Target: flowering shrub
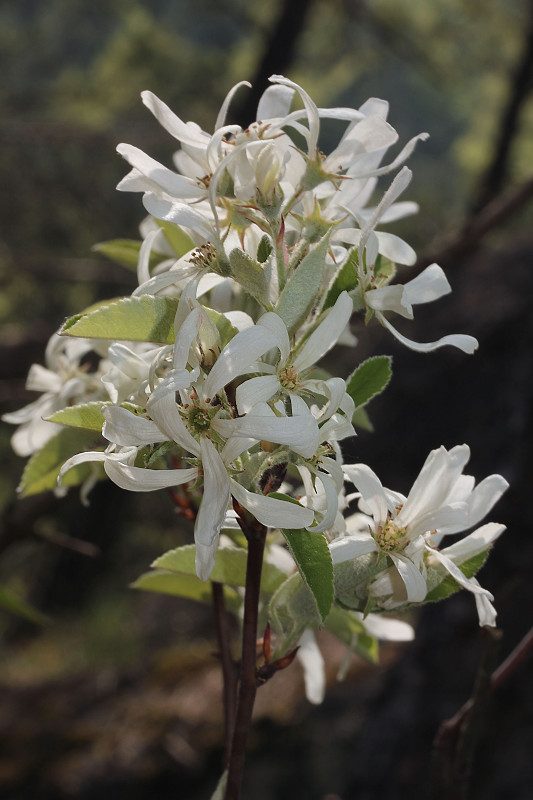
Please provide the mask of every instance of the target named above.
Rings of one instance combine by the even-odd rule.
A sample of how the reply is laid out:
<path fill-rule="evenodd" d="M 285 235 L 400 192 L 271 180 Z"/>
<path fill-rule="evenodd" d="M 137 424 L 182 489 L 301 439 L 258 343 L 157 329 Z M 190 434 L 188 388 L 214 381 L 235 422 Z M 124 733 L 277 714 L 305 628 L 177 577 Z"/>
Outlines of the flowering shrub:
<path fill-rule="evenodd" d="M 225 586 L 214 601 L 240 616 L 244 605 L 242 658 L 237 709 L 229 715 L 227 788 L 221 783 L 218 796 L 237 797 L 247 728 L 256 686 L 290 663 L 298 647 L 310 701 L 320 703 L 324 692 L 323 663 L 312 632 L 324 626 L 353 651 L 375 661 L 377 639 L 410 640 L 413 628 L 381 613 L 444 598 L 462 587 L 474 595 L 481 626 L 496 624 L 491 595 L 474 577 L 504 527 L 493 522 L 477 527 L 508 486 L 500 475 L 492 475 L 477 485 L 463 470 L 470 454 L 466 445 L 431 451 L 407 498 L 385 487 L 368 465 L 343 463 L 341 443 L 353 435 L 367 403 L 385 388 L 392 372 L 389 356 L 370 357 L 343 379 L 316 365 L 335 345 L 356 346 L 349 324 L 353 314 L 375 319 L 406 346 L 424 353 L 449 345 L 471 355 L 478 345 L 473 337 L 456 332 L 429 343 L 414 342 L 399 332 L 391 320 L 394 314 L 412 319 L 414 305 L 434 301 L 451 290 L 443 270 L 434 263 L 405 284 L 396 280 L 397 268 L 415 263 L 415 253 L 406 242 L 381 227 L 418 210 L 415 203 L 398 200 L 412 179 L 409 168 L 402 166 L 424 134 L 415 137 L 387 164 L 387 150 L 399 137 L 387 120 L 388 104 L 373 97 L 357 109 L 319 109 L 300 85 L 276 75 L 258 103 L 257 119 L 246 129 L 225 122 L 236 85 L 224 100 L 212 135 L 181 119 L 149 91 L 142 94 L 145 105 L 179 145 L 171 170 L 131 145 L 117 147 L 132 168 L 117 188 L 140 193 L 148 216 L 141 225 L 142 242 L 108 241 L 98 248 L 121 263 L 136 263 L 138 284 L 131 296 L 92 307 L 68 320 L 47 347 L 46 367 L 32 366 L 27 387 L 45 392 L 36 402 L 3 418 L 19 426 L 12 440 L 16 452 L 30 458 L 21 482 L 22 494 L 79 484 L 85 501 L 95 481 L 105 476 L 129 492 L 166 489 L 194 522 L 194 543 L 162 555 L 136 583 L 137 588 L 209 600 L 201 581 Z M 323 118 L 345 122 L 344 133 L 327 156 L 317 148 Z M 255 654 L 257 625 L 267 626 L 263 644 L 264 663 L 257 668 Z M 377 204 L 371 205 L 379 176 L 397 173 Z M 444 537 L 466 531 L 472 531 L 449 546 Z M 89 370 L 83 364 L 88 352 L 98 365 Z M 303 108 L 291 110 L 296 96 Z"/>

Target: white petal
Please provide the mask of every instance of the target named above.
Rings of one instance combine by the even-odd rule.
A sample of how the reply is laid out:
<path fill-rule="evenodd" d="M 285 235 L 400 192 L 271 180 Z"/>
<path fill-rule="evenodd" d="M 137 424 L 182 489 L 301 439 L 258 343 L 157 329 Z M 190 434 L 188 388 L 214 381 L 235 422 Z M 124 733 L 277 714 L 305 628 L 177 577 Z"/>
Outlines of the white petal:
<path fill-rule="evenodd" d="M 205 190 L 199 187 L 189 179 L 170 170 L 137 148 L 127 144 L 118 144 L 117 150 L 133 167 L 168 194 L 179 199 L 194 199 L 205 196 Z"/>
<path fill-rule="evenodd" d="M 272 335 L 258 325 L 237 333 L 224 348 L 209 374 L 205 384 L 206 397 L 213 398 L 221 388 L 230 382 L 236 377 L 247 372 L 254 361 L 276 345 L 276 341 Z"/>
<path fill-rule="evenodd" d="M 484 479 L 480 484 L 476 486 L 468 502 L 469 508 L 469 526 L 475 525 L 488 514 L 491 509 L 510 485 L 501 475 L 495 474 Z"/>
<path fill-rule="evenodd" d="M 303 667 L 306 696 L 309 702 L 316 705 L 322 703 L 325 693 L 326 684 L 325 667 L 325 663 L 319 648 L 316 642 L 315 635 L 311 630 L 307 629 L 301 637 L 297 654 L 297 658 Z"/>
<path fill-rule="evenodd" d="M 451 559 L 458 564 L 460 564 L 486 550 L 506 529 L 504 525 L 493 523 L 487 523 L 462 539 L 445 548 L 441 551 L 446 557 Z"/>
<path fill-rule="evenodd" d="M 369 613 L 365 618 L 361 613 L 356 615 L 361 618 L 367 633 L 383 641 L 412 641 L 415 635 L 413 627 L 406 622 L 396 619 L 388 618 L 378 614 Z"/>
<path fill-rule="evenodd" d="M 405 291 L 409 301 L 413 305 L 431 302 L 444 296 L 451 292 L 451 287 L 444 272 L 441 267 L 434 263 L 426 268 L 417 276 L 404 285 Z"/>
<path fill-rule="evenodd" d="M 481 594 L 485 596 L 490 600 L 494 599 L 492 594 L 480 586 L 477 581 L 467 578 L 451 559 L 447 555 L 442 552 L 429 547 L 425 547 L 441 564 L 460 586 L 475 594 Z"/>
<path fill-rule="evenodd" d="M 164 103 L 150 91 L 142 91 L 141 96 L 143 102 L 154 115 L 160 124 L 173 136 L 178 139 L 181 143 L 190 145 L 195 148 L 205 148 L 209 142 L 210 138 L 207 134 L 203 133 L 197 126 L 190 123 L 185 123 Z"/>
<path fill-rule="evenodd" d="M 365 225 L 361 233 L 360 250 L 365 247 L 369 237 L 374 228 L 383 214 L 392 204 L 402 192 L 406 189 L 410 182 L 412 177 L 412 172 L 406 167 L 403 168 L 396 176 L 379 203 L 374 212 Z M 363 261 L 361 256 L 360 262 L 362 265 Z"/>
<path fill-rule="evenodd" d="M 265 496 L 248 491 L 234 480 L 230 478 L 231 490 L 233 495 L 241 505 L 248 509 L 259 522 L 273 528 L 282 528 L 297 529 L 304 528 L 312 523 L 314 516 L 313 511 L 291 502 Z"/>
<path fill-rule="evenodd" d="M 426 581 L 423 576 L 413 562 L 404 555 L 396 553 L 388 553 L 405 585 L 407 593 L 407 598 L 409 602 L 419 602 L 423 601 L 427 593 L 427 586 Z"/>
<path fill-rule="evenodd" d="M 410 266 L 415 264 L 417 256 L 415 250 L 402 239 L 398 236 L 387 232 L 378 231 L 376 233 L 379 243 L 379 252 L 388 259 L 395 263 Z"/>
<path fill-rule="evenodd" d="M 237 387 L 236 394 L 236 400 L 237 408 L 240 414 L 247 414 L 258 402 L 266 402 L 278 392 L 280 388 L 280 383 L 275 375 L 266 375 L 252 378 L 244 382 Z"/>
<path fill-rule="evenodd" d="M 143 417 L 135 415 L 127 409 L 116 406 L 108 406 L 103 409 L 103 415 L 106 421 L 103 426 L 102 433 L 109 441 L 122 446 L 140 446 L 163 442 L 168 439 L 167 435 L 161 431 L 155 423 Z"/>
<path fill-rule="evenodd" d="M 294 90 L 287 86 L 275 85 L 267 88 L 260 98 L 257 110 L 257 121 L 265 121 L 274 118 L 281 118 L 286 116 L 289 112 L 294 94 Z"/>
<path fill-rule="evenodd" d="M 469 458 L 470 451 L 467 445 L 461 445 L 449 452 L 442 446 L 430 452 L 410 491 L 405 503 L 397 518 L 397 522 L 403 526 L 410 525 L 416 518 L 435 511 L 446 499 Z"/>
<path fill-rule="evenodd" d="M 198 474 L 197 468 L 179 469 L 168 470 L 148 469 L 127 465 L 117 461 L 113 461 L 108 457 L 104 462 L 104 468 L 109 478 L 121 488 L 127 490 L 144 492 L 177 486 L 195 479 Z"/>
<path fill-rule="evenodd" d="M 386 318 L 378 311 L 376 315 L 379 320 L 399 341 L 410 349 L 419 352 L 428 353 L 447 345 L 456 347 L 467 354 L 472 354 L 478 348 L 479 344 L 475 338 L 469 335 L 461 334 L 453 334 L 445 336 L 436 341 L 427 343 L 421 343 L 408 339 L 397 331 Z"/>
<path fill-rule="evenodd" d="M 324 319 L 313 332 L 299 351 L 293 361 L 293 365 L 297 371 L 303 370 L 317 363 L 337 342 L 350 318 L 353 311 L 353 302 L 347 292 L 343 291 Z"/>
<path fill-rule="evenodd" d="M 329 544 L 333 565 L 354 560 L 361 556 L 365 555 L 372 552 L 377 552 L 377 546 L 372 536 L 368 533 L 349 534 L 333 541 Z"/>
<path fill-rule="evenodd" d="M 220 109 L 215 125 L 215 131 L 220 128 L 225 124 L 226 117 L 228 109 L 235 94 L 242 85 L 251 88 L 251 84 L 247 81 L 241 81 L 234 85 L 225 98 Z"/>
<path fill-rule="evenodd" d="M 202 580 L 207 580 L 213 568 L 220 530 L 224 521 L 231 497 L 229 480 L 226 468 L 212 441 L 202 437 L 201 444 L 202 469 L 204 482 L 202 500 L 195 524 L 196 566 L 198 577 Z"/>
<path fill-rule="evenodd" d="M 387 519 L 389 508 L 387 497 L 380 481 L 376 474 L 366 464 L 356 464 L 352 465 L 344 465 L 344 471 L 347 477 L 356 487 L 361 494 L 370 513 L 373 517 L 377 525 L 383 525 Z"/>
<path fill-rule="evenodd" d="M 280 351 L 280 366 L 285 365 L 290 353 L 290 341 L 286 326 L 282 319 L 274 312 L 268 312 L 259 319 L 258 325 L 266 328 L 276 339 L 276 344 Z"/>

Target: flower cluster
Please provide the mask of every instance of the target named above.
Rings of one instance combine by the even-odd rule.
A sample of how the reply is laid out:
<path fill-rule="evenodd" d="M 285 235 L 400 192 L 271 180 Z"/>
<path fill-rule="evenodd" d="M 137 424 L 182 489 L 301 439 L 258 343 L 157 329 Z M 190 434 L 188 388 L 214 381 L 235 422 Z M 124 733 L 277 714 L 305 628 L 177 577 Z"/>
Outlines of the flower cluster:
<path fill-rule="evenodd" d="M 220 533 L 246 513 L 266 527 L 322 536 L 333 570 L 336 598 L 353 612 L 352 624 L 362 626 L 362 612 L 387 610 L 424 601 L 447 576 L 476 596 L 481 624 L 495 624 L 490 594 L 479 586 L 471 570 L 471 560 L 483 553 L 504 528 L 490 523 L 441 551 L 441 537 L 475 527 L 507 487 L 501 476 L 490 476 L 478 486 L 461 472 L 469 456 L 466 446 L 432 452 L 407 498 L 384 488 L 369 466 L 343 464 L 340 442 L 354 435 L 353 413 L 387 384 L 389 363 L 373 375 L 369 392 L 367 372 L 358 368 L 345 380 L 316 367 L 336 344 L 355 345 L 349 324 L 354 311 L 375 319 L 408 347 L 424 353 L 448 344 L 471 354 L 478 346 L 473 336 L 451 333 L 432 343 L 415 343 L 396 330 L 389 317 L 392 312 L 411 320 L 414 305 L 434 301 L 451 290 L 442 268 L 433 263 L 408 283 L 394 282 L 397 268 L 415 263 L 415 252 L 404 240 L 380 228 L 418 210 L 415 203 L 399 200 L 412 178 L 404 163 L 425 133 L 412 138 L 392 160 L 386 154 L 399 137 L 387 120 L 388 104 L 372 97 L 359 108 L 319 108 L 300 86 L 276 74 L 259 102 L 256 120 L 246 128 L 225 122 L 236 85 L 223 102 L 212 135 L 179 118 L 151 92 L 143 92 L 143 102 L 179 145 L 172 170 L 130 144 L 117 147 L 132 169 L 118 185 L 120 191 L 140 192 L 148 215 L 142 224 L 137 266 L 138 285 L 130 297 L 91 309 L 69 321 L 47 350 L 47 368 L 33 366 L 27 388 L 46 391 L 39 401 L 3 418 L 19 425 L 13 443 L 19 454 L 30 455 L 58 431 L 57 423 L 97 429 L 105 443 L 73 454 L 58 468 L 59 480 L 79 465 L 101 461 L 108 477 L 123 489 L 142 492 L 166 488 L 181 496 L 195 520 L 196 572 L 207 581 L 215 565 Z M 318 147 L 323 119 L 344 123 L 344 132 L 327 156 Z M 344 516 L 353 497 L 345 494 L 345 480 L 355 485 L 361 512 Z M 397 172 L 379 202 L 372 204 L 379 177 Z M 307 623 L 293 627 L 305 642 Z M 288 608 L 286 591 L 276 612 Z M 89 352 L 94 356 L 90 370 L 83 362 Z"/>

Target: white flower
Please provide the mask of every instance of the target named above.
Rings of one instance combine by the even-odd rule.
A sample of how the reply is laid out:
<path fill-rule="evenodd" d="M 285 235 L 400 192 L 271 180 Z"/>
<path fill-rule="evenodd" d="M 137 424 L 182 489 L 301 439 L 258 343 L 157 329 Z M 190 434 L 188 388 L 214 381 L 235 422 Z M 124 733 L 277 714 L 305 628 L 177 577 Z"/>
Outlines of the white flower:
<path fill-rule="evenodd" d="M 469 448 L 463 444 L 449 451 L 442 447 L 430 453 L 407 498 L 384 488 L 375 473 L 365 464 L 345 465 L 344 469 L 348 478 L 361 493 L 360 507 L 370 521 L 366 530 L 358 517 L 356 530 L 332 542 L 330 546 L 334 563 L 341 563 L 373 552 L 386 559 L 393 566 L 378 573 L 369 587 L 369 594 L 380 607 L 390 609 L 411 602 L 422 602 L 428 591 L 428 566 L 435 564 L 451 575 L 460 586 L 483 598 L 484 608 L 493 599 L 489 592 L 481 588 L 475 579 L 465 577 L 455 562 L 461 556 L 463 560 L 487 546 L 504 530 L 502 526 L 485 526 L 464 539 L 460 547 L 438 550 L 443 536 L 467 530 L 477 524 L 490 510 L 509 485 L 501 475 L 491 475 L 475 487 L 473 477 L 461 474 L 469 456 Z M 482 625 L 489 616 L 485 613 L 483 617 Z"/>
<path fill-rule="evenodd" d="M 27 390 L 42 392 L 39 398 L 21 409 L 3 415 L 1 420 L 19 426 L 10 440 L 16 455 L 28 456 L 40 449 L 56 434 L 64 428 L 44 419 L 69 405 L 103 399 L 105 395 L 100 379 L 103 364 L 99 363 L 98 372 L 90 371 L 83 363 L 83 358 L 90 352 L 102 347 L 101 343 L 85 339 L 70 339 L 54 333 L 48 343 L 45 354 L 45 366 L 33 364 L 29 371 L 26 383 Z"/>

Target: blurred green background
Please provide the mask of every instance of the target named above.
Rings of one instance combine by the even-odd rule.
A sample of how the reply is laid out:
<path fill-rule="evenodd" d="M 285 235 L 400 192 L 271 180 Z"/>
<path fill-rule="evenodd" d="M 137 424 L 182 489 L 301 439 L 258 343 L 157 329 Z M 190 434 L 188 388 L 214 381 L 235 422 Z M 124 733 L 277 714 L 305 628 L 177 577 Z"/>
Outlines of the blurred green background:
<path fill-rule="evenodd" d="M 382 462 L 387 481 L 406 491 L 429 448 L 465 439 L 479 442 L 476 477 L 499 470 L 523 488 L 530 465 L 523 452 L 531 433 L 530 330 L 522 337 L 531 282 L 531 190 L 533 147 L 533 12 L 527 0 L 421 0 L 301 0 L 252 4 L 243 0 L 156 0 L 151 1 L 4 0 L 0 4 L 0 326 L 0 411 L 12 411 L 34 398 L 23 386 L 31 362 L 43 363 L 44 344 L 63 319 L 99 299 L 128 293 L 134 289 L 134 275 L 96 256 L 92 244 L 114 238 L 136 238 L 143 211 L 139 196 L 114 192 L 127 167 L 114 149 L 123 140 L 168 163 L 175 145 L 140 102 L 139 92 L 149 88 L 181 116 L 211 131 L 221 101 L 232 84 L 246 78 L 261 92 L 270 73 L 281 72 L 303 85 L 319 105 L 359 106 L 371 95 L 390 100 L 390 120 L 403 141 L 425 129 L 432 137 L 409 160 L 415 176 L 408 195 L 422 205 L 420 214 L 395 228 L 423 254 L 440 254 L 457 294 L 445 303 L 439 335 L 460 329 L 497 343 L 503 364 L 520 342 L 523 356 L 503 379 L 489 345 L 470 402 L 461 401 L 461 382 L 477 365 L 456 356 L 435 356 L 433 378 L 421 377 L 428 361 L 407 359 L 382 332 L 372 340 L 361 330 L 361 352 L 392 352 L 407 378 L 376 404 L 376 439 L 365 433 L 354 447 L 357 459 Z M 47 495 L 18 502 L 14 495 L 24 462 L 9 449 L 10 425 L 0 426 L 3 470 L 0 482 L 0 582 L 53 620 L 42 627 L 0 610 L 0 681 L 7 709 L 0 736 L 10 746 L 0 761 L 0 785 L 10 797 L 88 797 L 113 785 L 116 797 L 168 797 L 178 774 L 187 797 L 206 797 L 218 768 L 219 728 L 198 725 L 192 713 L 178 724 L 153 698 L 154 686 L 169 686 L 196 671 L 205 676 L 212 646 L 210 610 L 132 592 L 126 588 L 160 553 L 189 539 L 190 531 L 162 495 L 125 497 L 114 487 L 100 485 L 88 510 L 81 506 L 75 492 L 59 504 Z M 499 205 L 505 212 L 481 231 L 472 257 L 461 233 Z M 418 414 L 420 402 L 436 432 L 429 438 L 418 419 L 409 437 L 399 412 L 407 406 Z M 340 773 L 330 752 L 330 763 L 300 796 L 325 798 L 324 781 Z M 242 88 L 229 118 L 251 121 L 256 95 Z M 302 719 L 300 674 L 284 700 L 291 720 Z M 272 797 L 290 797 L 295 790 L 289 768 Z M 427 339 L 434 313 L 421 313 L 418 339 Z M 101 718 L 79 723 L 91 704 L 102 709 Z M 480 648 L 470 655 L 466 687 L 470 686 Z M 128 710 L 119 711 L 109 698 L 117 696 L 126 709 L 125 687 L 132 693 Z M 131 703 L 138 700 L 147 713 L 131 722 Z M 451 371 L 457 381 L 459 400 L 449 399 Z M 31 748 L 48 737 L 49 747 L 37 758 Z M 33 707 L 36 715 L 22 730 L 17 722 Z M 508 392 L 497 410 L 495 395 L 503 382 Z M 357 776 L 351 775 L 338 790 L 349 791 Z M 444 410 L 426 408 L 437 394 Z M 515 193 L 518 198 L 512 214 L 505 210 Z M 363 797 L 389 797 L 378 788 Z M 134 728 L 129 751 L 122 742 Z M 325 127 L 323 149 L 327 150 L 330 131 Z M 446 712 L 455 710 L 453 694 Z"/>

